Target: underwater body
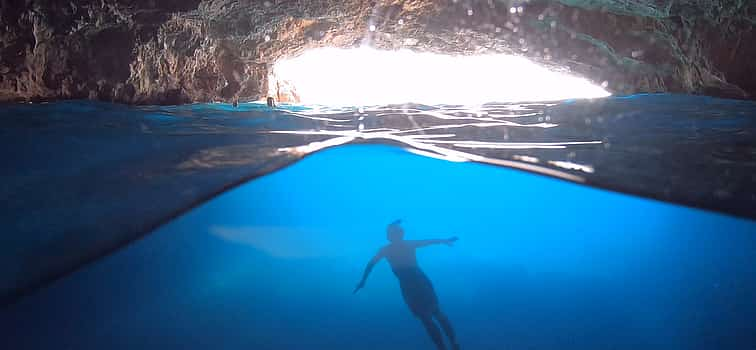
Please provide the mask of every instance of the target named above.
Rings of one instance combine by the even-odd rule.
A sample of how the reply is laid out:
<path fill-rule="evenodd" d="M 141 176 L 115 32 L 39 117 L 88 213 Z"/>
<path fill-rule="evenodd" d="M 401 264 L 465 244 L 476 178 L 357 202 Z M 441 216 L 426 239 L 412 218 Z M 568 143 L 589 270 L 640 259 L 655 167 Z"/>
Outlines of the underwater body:
<path fill-rule="evenodd" d="M 503 103 L 474 106 L 391 105 L 372 108 L 329 108 L 321 106 L 287 106 L 200 104 L 171 107 L 132 107 L 83 101 L 5 105 L 0 109 L 6 166 L 3 171 L 3 248 L 0 280 L 2 343 L 13 349 L 60 348 L 95 349 L 107 348 L 434 349 L 433 343 L 406 304 L 396 278 L 385 261 L 378 262 L 360 292 L 353 293 L 367 263 L 386 243 L 386 225 L 400 218 L 408 240 L 459 238 L 453 246 L 435 245 L 417 250 L 418 264 L 429 280 L 464 349 L 714 349 L 753 349 L 756 345 L 756 126 L 756 103 L 697 96 L 660 94 L 544 103 Z"/>

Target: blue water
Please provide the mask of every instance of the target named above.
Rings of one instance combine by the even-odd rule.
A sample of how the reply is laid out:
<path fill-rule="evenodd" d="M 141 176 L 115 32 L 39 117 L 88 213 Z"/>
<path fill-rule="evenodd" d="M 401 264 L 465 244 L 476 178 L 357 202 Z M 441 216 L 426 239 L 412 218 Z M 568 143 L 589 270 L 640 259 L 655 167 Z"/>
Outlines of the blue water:
<path fill-rule="evenodd" d="M 408 239 L 460 237 L 455 246 L 435 245 L 418 251 L 419 263 L 431 281 L 464 349 L 755 349 L 756 340 L 756 103 L 679 95 L 642 95 L 599 100 L 464 106 L 395 105 L 363 109 L 290 106 L 272 109 L 260 104 L 133 107 L 81 101 L 0 106 L 3 167 L 1 187 L 0 296 L 0 344 L 7 349 L 148 349 L 433 349 L 433 343 L 405 305 L 396 279 L 385 261 L 378 264 L 361 292 L 352 294 L 367 261 L 386 243 L 385 225 L 402 218 Z"/>
<path fill-rule="evenodd" d="M 3 312 L 0 327 L 15 330 L 2 336 L 10 348 L 132 349 L 137 348 L 184 349 L 433 349 L 432 343 L 402 301 L 398 285 L 386 262 L 379 263 L 361 293 L 351 294 L 366 262 L 385 242 L 385 225 L 401 217 L 409 239 L 460 237 L 455 247 L 433 246 L 419 251 L 419 264 L 433 282 L 441 304 L 454 326 L 463 349 L 752 349 L 756 342 L 756 222 L 601 190 L 510 169 L 469 163 L 461 164 L 414 155 L 394 146 L 362 145 L 327 150 L 226 193 L 167 224 L 145 238 L 93 264 L 16 303 Z"/>

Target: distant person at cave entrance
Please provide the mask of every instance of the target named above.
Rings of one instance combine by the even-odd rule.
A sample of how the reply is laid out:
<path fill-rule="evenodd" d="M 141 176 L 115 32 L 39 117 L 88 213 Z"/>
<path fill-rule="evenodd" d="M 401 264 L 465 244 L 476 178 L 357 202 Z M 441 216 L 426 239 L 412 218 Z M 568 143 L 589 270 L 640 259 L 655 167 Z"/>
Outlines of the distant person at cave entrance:
<path fill-rule="evenodd" d="M 354 294 L 364 287 L 366 280 L 373 268 L 382 258 L 386 258 L 399 282 L 404 300 L 411 311 L 422 323 L 438 350 L 446 350 L 442 335 L 434 320 L 440 325 L 451 344 L 451 349 L 458 350 L 459 346 L 449 319 L 441 310 L 432 283 L 418 266 L 415 249 L 432 245 L 441 244 L 451 246 L 458 240 L 457 236 L 447 239 L 411 240 L 404 240 L 404 231 L 401 226 L 401 221 L 397 220 L 387 226 L 387 238 L 390 243 L 380 249 L 367 265 L 362 278 L 355 288 Z"/>

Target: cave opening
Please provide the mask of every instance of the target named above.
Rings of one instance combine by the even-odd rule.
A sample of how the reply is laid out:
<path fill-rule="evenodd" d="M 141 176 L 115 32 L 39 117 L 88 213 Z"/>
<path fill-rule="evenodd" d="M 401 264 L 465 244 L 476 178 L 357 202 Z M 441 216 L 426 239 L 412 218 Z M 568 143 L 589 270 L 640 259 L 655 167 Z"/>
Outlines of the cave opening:
<path fill-rule="evenodd" d="M 539 65 L 523 57 L 500 54 L 476 55 L 448 55 L 407 50 L 380 50 L 364 46 L 356 49 L 320 48 L 308 50 L 299 55 L 278 60 L 272 67 L 268 80 L 268 94 L 280 102 L 348 106 L 418 103 L 431 105 L 446 104 L 472 105 L 493 102 L 519 102 L 552 101 L 576 98 L 597 98 L 611 96 L 604 88 L 564 70 L 560 71 Z"/>

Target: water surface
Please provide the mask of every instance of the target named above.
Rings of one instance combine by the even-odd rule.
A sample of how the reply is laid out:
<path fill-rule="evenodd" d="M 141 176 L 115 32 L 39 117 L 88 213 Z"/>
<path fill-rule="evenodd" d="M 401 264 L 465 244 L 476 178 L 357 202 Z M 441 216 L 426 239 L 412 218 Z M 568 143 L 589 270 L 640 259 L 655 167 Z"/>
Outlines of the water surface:
<path fill-rule="evenodd" d="M 365 108 L 329 108 L 314 106 L 284 106 L 275 110 L 259 104 L 242 104 L 238 109 L 225 104 L 202 104 L 167 107 L 133 107 L 81 101 L 40 104 L 5 105 L 0 110 L 3 160 L 1 196 L 5 207 L 0 216 L 7 233 L 2 236 L 0 293 L 6 305 L 84 264 L 112 252 L 220 192 L 290 164 L 321 149 L 352 143 L 370 143 L 400 146 L 418 154 L 454 161 L 467 161 L 504 166 L 571 182 L 653 198 L 751 219 L 756 218 L 756 137 L 756 103 L 681 95 L 640 95 L 596 100 L 579 100 L 550 103 L 493 103 L 480 106 L 444 106 L 400 105 Z M 507 185 L 503 179 L 488 186 Z M 365 161 L 382 163 L 365 155 Z"/>
<path fill-rule="evenodd" d="M 397 218 L 403 218 L 408 239 L 460 237 L 455 247 L 431 246 L 419 251 L 419 264 L 433 282 L 442 307 L 453 323 L 463 349 L 752 349 L 756 343 L 754 321 L 756 314 L 756 225 L 755 221 L 607 191 L 512 169 L 471 163 L 457 163 L 416 155 L 394 146 L 353 145 L 327 150 L 232 190 L 165 225 L 143 239 L 64 278 L 8 307 L 0 315 L 3 342 L 13 348 L 131 349 L 136 348 L 187 349 L 433 349 L 432 343 L 404 304 L 396 281 L 385 261 L 377 265 L 362 292 L 351 294 L 366 262 L 385 243 L 385 225 Z"/>

